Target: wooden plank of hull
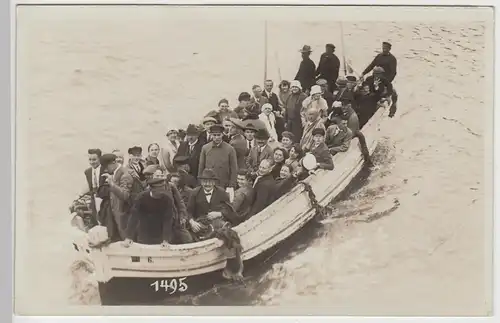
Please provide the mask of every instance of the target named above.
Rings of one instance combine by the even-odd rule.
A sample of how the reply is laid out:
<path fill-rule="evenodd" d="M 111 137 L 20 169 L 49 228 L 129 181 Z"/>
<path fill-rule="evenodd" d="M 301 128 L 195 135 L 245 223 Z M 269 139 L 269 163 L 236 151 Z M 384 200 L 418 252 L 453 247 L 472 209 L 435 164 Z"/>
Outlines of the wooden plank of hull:
<path fill-rule="evenodd" d="M 96 267 L 96 276 L 99 281 L 104 282 L 114 277 L 181 277 L 198 275 L 224 268 L 226 263 L 226 256 L 223 250 L 221 241 L 217 239 L 212 239 L 205 241 L 182 245 L 174 245 L 168 250 L 163 250 L 157 245 L 143 245 L 135 243 L 129 248 L 122 248 L 118 242 L 99 250 L 91 250 L 90 256 Z M 311 208 L 309 201 L 302 185 L 297 185 L 295 188 L 258 214 L 235 228 L 240 236 L 244 250 L 242 256 L 244 260 L 250 259 L 271 248 L 288 237 L 301 228 L 314 217 L 315 213 Z M 334 156 L 335 169 L 331 171 L 320 171 L 306 180 L 312 187 L 320 204 L 326 205 L 345 188 L 361 169 L 363 165 L 363 159 L 358 146 L 357 139 L 353 139 L 348 152 Z M 380 136 L 380 124 L 385 118 L 388 109 L 380 108 L 363 128 L 370 154 L 374 151 Z M 139 257 L 139 262 L 132 262 L 132 257 Z"/>

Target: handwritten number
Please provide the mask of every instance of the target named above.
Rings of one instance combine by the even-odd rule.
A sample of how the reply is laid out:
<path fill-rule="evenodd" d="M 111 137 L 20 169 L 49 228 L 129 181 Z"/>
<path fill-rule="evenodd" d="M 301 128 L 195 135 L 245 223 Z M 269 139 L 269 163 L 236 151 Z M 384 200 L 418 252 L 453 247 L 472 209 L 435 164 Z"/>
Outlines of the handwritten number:
<path fill-rule="evenodd" d="M 170 281 L 170 285 L 168 285 L 172 288 L 172 292 L 169 294 L 174 294 L 177 290 L 177 279 L 173 279 Z"/>
<path fill-rule="evenodd" d="M 155 292 L 158 292 L 159 288 L 159 282 L 157 281 L 153 282 L 155 283 L 150 284 L 150 286 L 154 286 L 155 288 Z"/>
<path fill-rule="evenodd" d="M 179 291 L 182 292 L 186 291 L 188 287 L 186 283 L 183 281 L 187 278 L 185 276 L 184 278 L 180 278 L 179 281 Z"/>
<path fill-rule="evenodd" d="M 170 280 L 170 282 L 168 279 L 164 280 L 158 280 L 150 284 L 150 286 L 154 287 L 155 292 L 158 292 L 160 288 L 164 289 L 165 292 L 169 292 L 169 294 L 173 294 L 177 292 L 177 291 L 181 292 L 185 292 L 188 288 L 188 286 L 185 282 L 185 281 L 187 277 L 182 277 L 184 278 L 175 279 L 175 278 Z"/>

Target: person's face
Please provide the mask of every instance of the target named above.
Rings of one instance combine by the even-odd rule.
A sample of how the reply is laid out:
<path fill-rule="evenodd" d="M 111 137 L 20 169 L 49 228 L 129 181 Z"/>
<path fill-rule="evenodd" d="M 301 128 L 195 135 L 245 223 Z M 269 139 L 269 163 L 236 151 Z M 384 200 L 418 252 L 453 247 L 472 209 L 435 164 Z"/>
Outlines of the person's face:
<path fill-rule="evenodd" d="M 89 164 L 92 168 L 97 168 L 100 164 L 100 160 L 97 154 L 88 154 L 88 158 Z"/>
<path fill-rule="evenodd" d="M 316 120 L 319 114 L 317 114 L 319 113 L 311 109 L 308 111 L 307 112 L 306 117 L 309 122 L 312 122 Z"/>
<path fill-rule="evenodd" d="M 230 133 L 230 130 L 233 125 L 230 121 L 224 120 L 223 122 L 223 126 L 225 130 L 226 133 Z"/>
<path fill-rule="evenodd" d="M 328 53 L 333 53 L 334 51 L 334 49 L 333 48 L 329 46 L 325 46 L 325 51 Z"/>
<path fill-rule="evenodd" d="M 220 144 L 222 141 L 223 136 L 222 133 L 218 132 L 214 133 L 212 133 L 212 138 L 214 143 L 216 144 Z"/>
<path fill-rule="evenodd" d="M 171 183 L 177 187 L 179 186 L 179 184 L 180 178 L 177 176 L 172 176 L 170 180 Z"/>
<path fill-rule="evenodd" d="M 300 92 L 300 89 L 298 87 L 294 86 L 295 87 L 291 87 L 291 92 L 295 94 Z"/>
<path fill-rule="evenodd" d="M 153 179 L 165 179 L 166 177 L 162 170 L 159 169 L 155 171 L 152 176 Z"/>
<path fill-rule="evenodd" d="M 281 162 L 285 161 L 284 160 L 284 155 L 282 151 L 280 150 L 276 150 L 274 153 L 274 160 L 276 163 Z"/>
<path fill-rule="evenodd" d="M 288 85 L 282 85 L 281 88 L 282 92 L 286 92 L 285 93 L 289 91 L 290 89 Z"/>
<path fill-rule="evenodd" d="M 252 90 L 255 97 L 257 98 L 261 97 L 262 93 L 262 88 L 260 87 L 256 87 L 256 88 Z"/>
<path fill-rule="evenodd" d="M 323 94 L 328 88 L 328 85 L 326 84 L 321 84 L 320 87 Z"/>
<path fill-rule="evenodd" d="M 290 147 L 290 146 L 292 143 L 291 139 L 287 137 L 283 137 L 282 140 L 282 144 L 286 147 Z"/>
<path fill-rule="evenodd" d="M 238 175 L 237 177 L 237 181 L 238 187 L 243 187 L 248 186 L 248 182 L 245 175 Z"/>
<path fill-rule="evenodd" d="M 233 124 L 231 124 L 229 130 L 229 134 L 232 136 L 237 134 L 239 129 Z"/>
<path fill-rule="evenodd" d="M 317 101 L 318 100 L 321 98 L 321 93 L 317 93 L 312 95 L 312 99 Z"/>
<path fill-rule="evenodd" d="M 273 82 L 266 81 L 264 86 L 266 91 L 268 92 L 272 92 L 271 91 L 273 88 L 273 84 L 274 86 Z"/>
<path fill-rule="evenodd" d="M 178 133 L 174 132 L 171 132 L 167 137 L 170 141 L 174 141 L 178 139 Z"/>
<path fill-rule="evenodd" d="M 320 135 L 315 135 L 314 137 L 313 135 L 313 140 L 316 145 L 317 145 L 323 142 L 324 140 L 324 136 Z"/>
<path fill-rule="evenodd" d="M 283 166 L 280 171 L 280 178 L 281 178 L 285 179 L 290 177 L 291 175 L 291 173 L 289 167 L 285 166 Z"/>
<path fill-rule="evenodd" d="M 294 160 L 298 158 L 298 154 L 295 149 L 296 148 L 291 148 L 289 154 L 291 159 L 295 159 Z"/>
<path fill-rule="evenodd" d="M 310 53 L 308 52 L 302 52 L 301 55 L 302 58 L 308 58 L 310 55 Z"/>
<path fill-rule="evenodd" d="M 265 108 L 264 110 L 263 108 L 263 113 L 267 116 L 269 116 L 271 114 L 272 110 L 271 108 Z"/>
<path fill-rule="evenodd" d="M 198 136 L 194 135 L 186 135 L 186 138 L 187 142 L 191 143 L 191 144 L 195 142 L 198 138 Z"/>
<path fill-rule="evenodd" d="M 382 47 L 382 51 L 384 54 L 388 54 L 389 53 L 391 48 L 389 48 L 391 47 L 385 44 L 383 44 Z"/>
<path fill-rule="evenodd" d="M 366 85 L 362 87 L 362 94 L 364 95 L 368 95 L 370 93 L 370 89 L 368 85 Z"/>
<path fill-rule="evenodd" d="M 150 156 L 155 158 L 158 157 L 160 149 L 158 146 L 158 145 L 155 144 L 150 147 L 149 154 Z"/>
<path fill-rule="evenodd" d="M 245 136 L 247 140 L 252 141 L 254 140 L 255 132 L 252 130 L 245 130 Z"/>
<path fill-rule="evenodd" d="M 347 84 L 347 89 L 352 90 L 355 86 L 356 83 L 354 82 L 349 81 Z"/>
<path fill-rule="evenodd" d="M 211 126 L 215 125 L 215 123 L 211 121 L 208 121 L 204 123 L 203 126 L 206 131 L 209 132 L 209 130 Z"/>
<path fill-rule="evenodd" d="M 201 182 L 201 185 L 205 191 L 211 191 L 215 186 L 215 182 L 216 181 L 207 179 L 203 179 L 199 182 Z"/>
<path fill-rule="evenodd" d="M 262 147 L 266 145 L 267 141 L 267 139 L 256 139 L 256 142 L 259 147 Z"/>
<path fill-rule="evenodd" d="M 135 165 L 139 164 L 140 161 L 142 156 L 139 154 L 129 154 L 129 159 L 131 163 Z"/>
<path fill-rule="evenodd" d="M 240 106 L 242 106 L 244 108 L 248 107 L 251 103 L 251 101 L 249 100 L 243 100 L 241 101 L 240 102 Z"/>
<path fill-rule="evenodd" d="M 105 169 L 105 171 L 109 173 L 109 174 L 113 174 L 113 172 L 117 169 L 118 165 L 117 161 L 113 162 L 109 164 L 108 165 Z"/>
<path fill-rule="evenodd" d="M 346 129 L 348 124 L 348 120 L 346 120 L 342 119 L 340 123 L 340 127 L 343 129 Z"/>
<path fill-rule="evenodd" d="M 266 160 L 264 160 L 260 163 L 258 171 L 259 175 L 263 176 L 264 175 L 268 174 L 271 170 L 271 164 Z"/>
<path fill-rule="evenodd" d="M 219 108 L 222 109 L 227 109 L 229 108 L 229 104 L 225 102 L 221 102 L 223 103 L 220 103 Z"/>

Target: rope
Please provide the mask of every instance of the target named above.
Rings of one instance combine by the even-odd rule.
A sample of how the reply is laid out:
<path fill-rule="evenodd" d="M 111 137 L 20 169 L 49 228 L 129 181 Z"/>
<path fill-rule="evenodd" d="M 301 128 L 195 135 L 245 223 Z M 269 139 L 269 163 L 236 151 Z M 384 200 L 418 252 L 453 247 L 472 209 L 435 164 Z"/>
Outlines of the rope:
<path fill-rule="evenodd" d="M 307 193 L 311 207 L 316 210 L 316 217 L 320 219 L 324 219 L 328 214 L 328 209 L 325 207 L 321 206 L 318 202 L 315 194 L 313 190 L 312 189 L 311 185 L 303 181 L 298 182 L 304 186 L 304 191 L 307 192 Z"/>

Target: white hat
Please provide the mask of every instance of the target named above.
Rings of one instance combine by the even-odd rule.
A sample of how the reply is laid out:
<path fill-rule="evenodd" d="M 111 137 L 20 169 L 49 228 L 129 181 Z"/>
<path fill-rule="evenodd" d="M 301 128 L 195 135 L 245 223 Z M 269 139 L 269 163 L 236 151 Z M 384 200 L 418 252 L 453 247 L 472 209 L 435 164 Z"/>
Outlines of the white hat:
<path fill-rule="evenodd" d="M 266 103 L 262 105 L 261 110 L 262 111 L 264 111 L 266 109 L 270 109 L 272 112 L 273 107 L 270 103 Z"/>
<path fill-rule="evenodd" d="M 300 82 L 296 80 L 294 80 L 290 82 L 290 88 L 295 87 L 297 87 L 302 90 L 302 87 Z"/>
<path fill-rule="evenodd" d="M 342 107 L 342 105 L 341 101 L 335 101 L 334 103 L 333 101 L 332 107 L 334 108 L 338 108 Z"/>
<path fill-rule="evenodd" d="M 310 95 L 319 94 L 321 94 L 322 93 L 321 88 L 320 86 L 316 85 L 315 85 L 311 87 Z"/>

